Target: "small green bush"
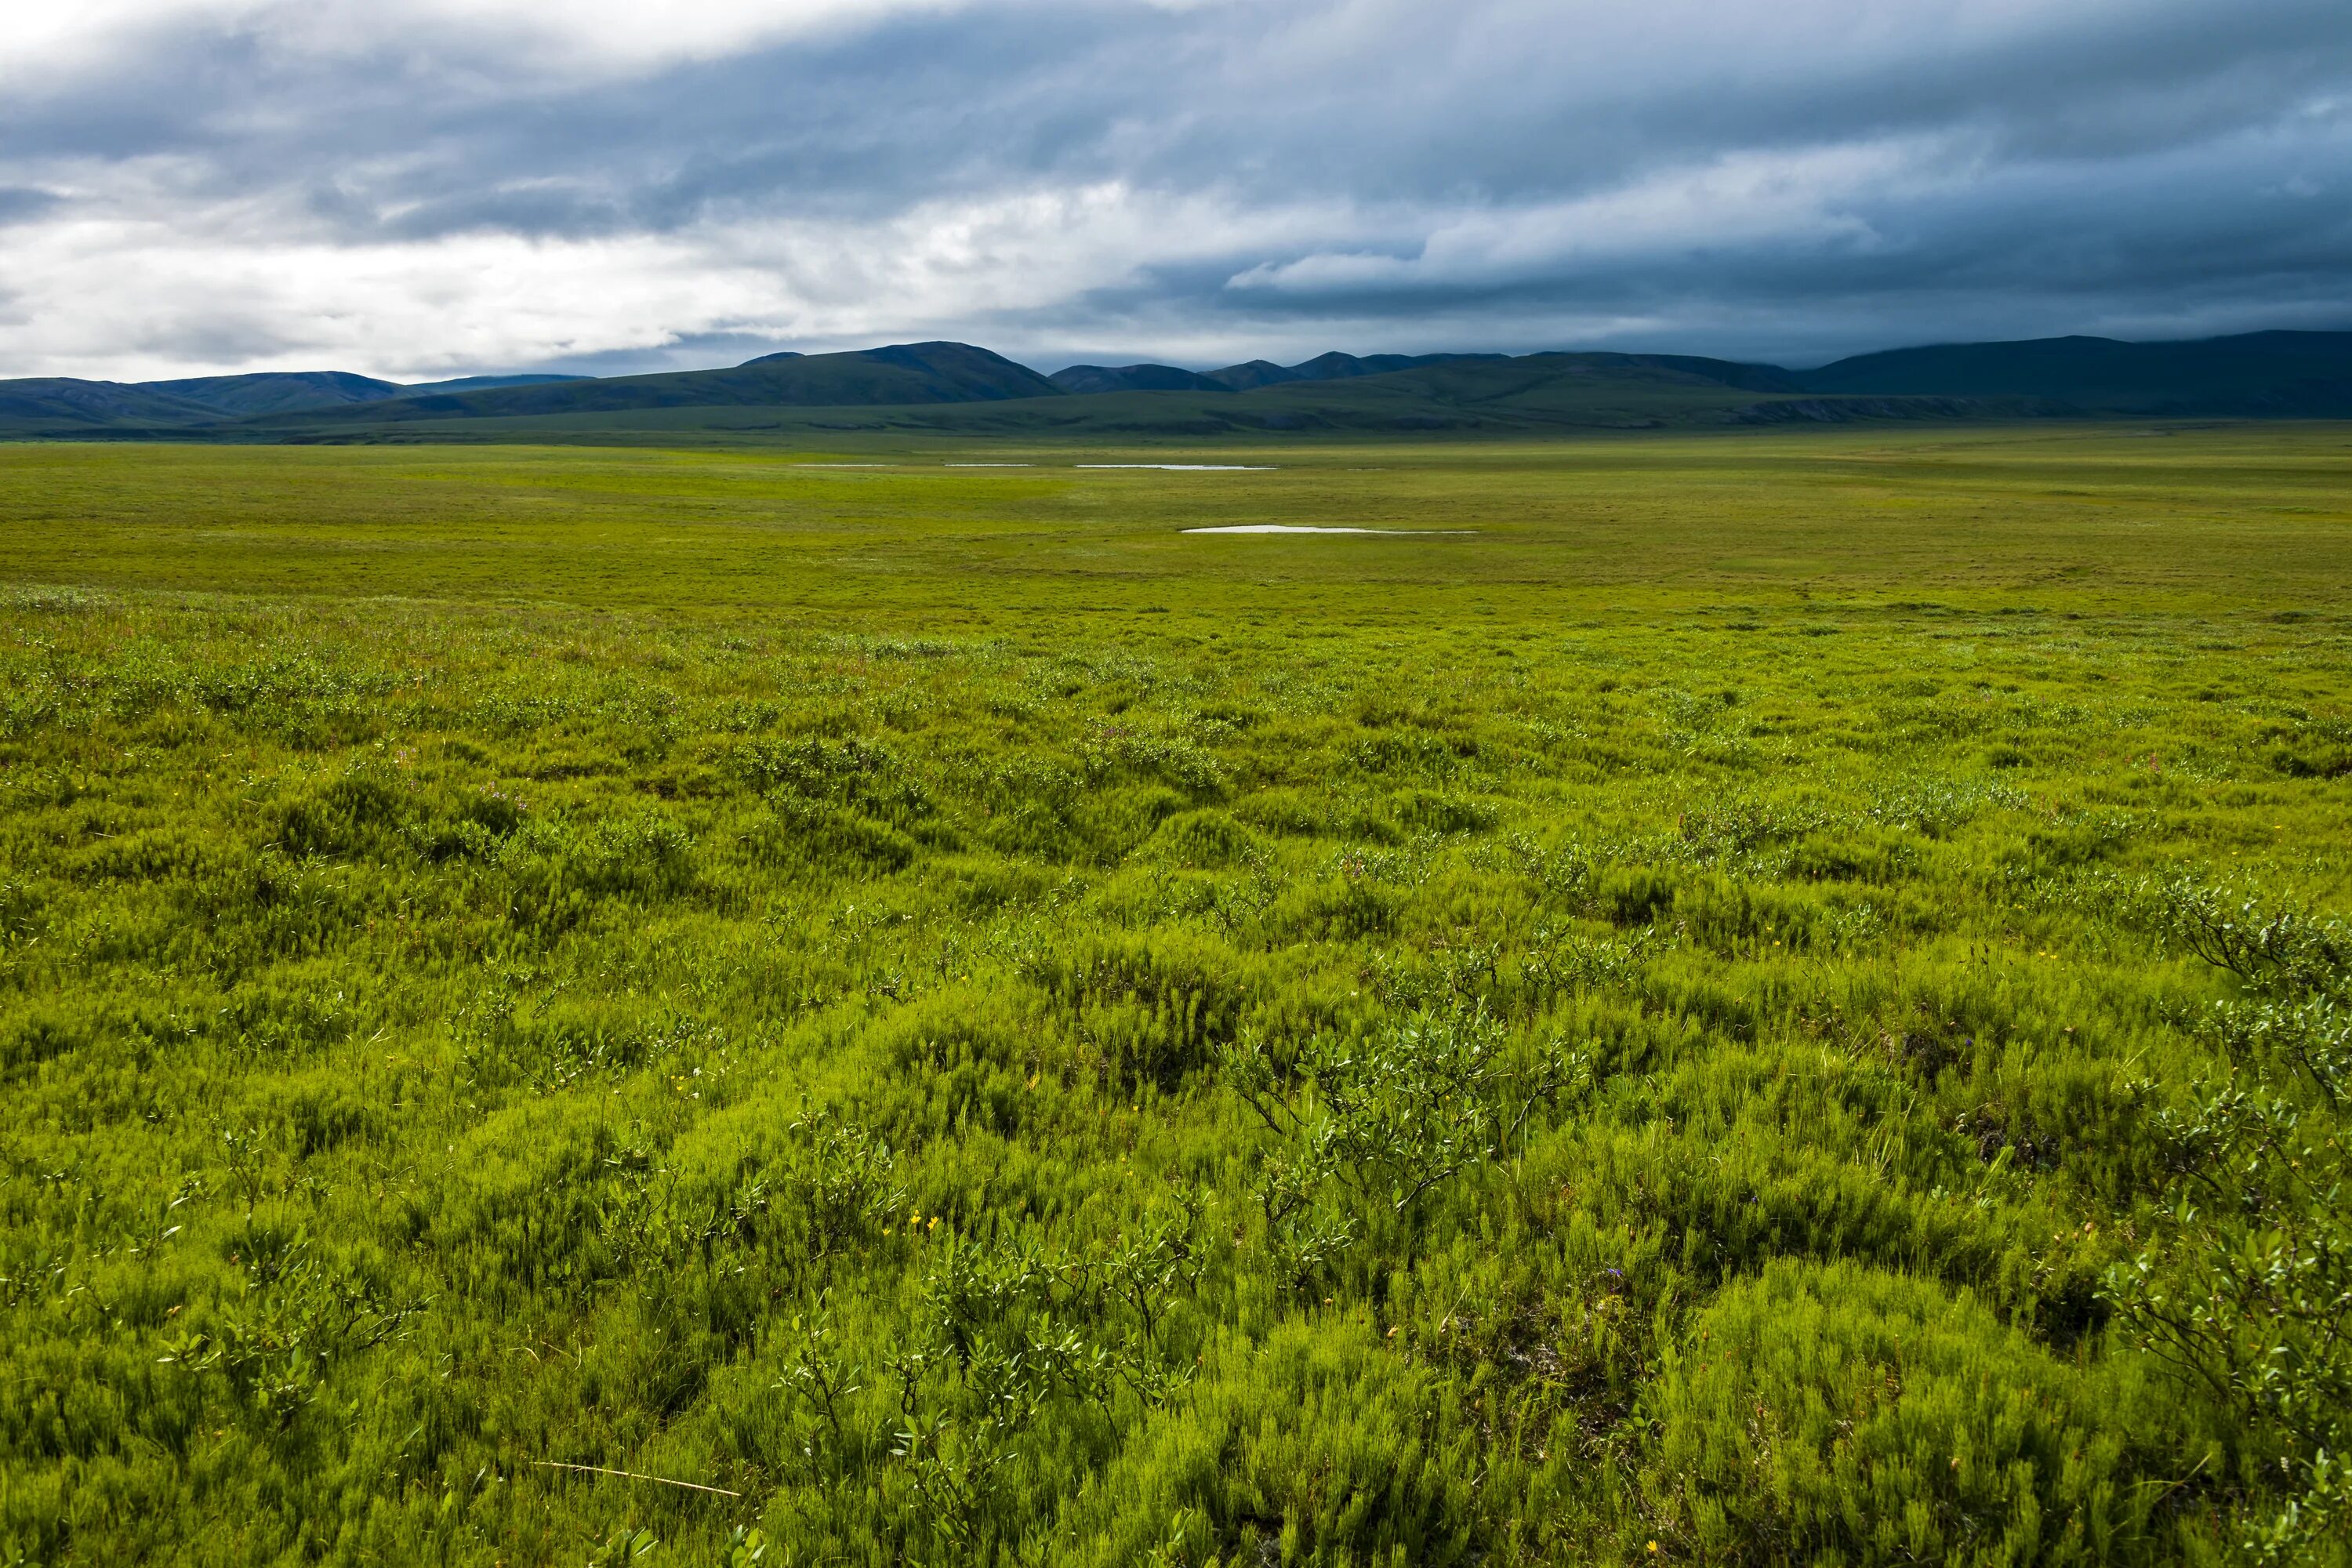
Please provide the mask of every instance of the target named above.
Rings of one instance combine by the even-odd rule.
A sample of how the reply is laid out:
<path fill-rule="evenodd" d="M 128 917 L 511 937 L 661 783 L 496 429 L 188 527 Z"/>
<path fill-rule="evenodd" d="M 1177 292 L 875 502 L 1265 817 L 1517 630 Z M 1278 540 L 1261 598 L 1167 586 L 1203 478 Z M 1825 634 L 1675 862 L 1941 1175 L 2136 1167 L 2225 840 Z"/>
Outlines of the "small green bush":
<path fill-rule="evenodd" d="M 2114 1428 L 2113 1390 L 2006 1325 L 1966 1291 L 1844 1261 L 1822 1264 L 1782 1259 L 1727 1287 L 1693 1320 L 1643 1398 L 1660 1438 L 1645 1483 L 1679 1551 L 1705 1562 L 1802 1564 L 2091 1564 L 2116 1561 L 2146 1534 L 2149 1489 L 2137 1487 L 2126 1446 Z"/>

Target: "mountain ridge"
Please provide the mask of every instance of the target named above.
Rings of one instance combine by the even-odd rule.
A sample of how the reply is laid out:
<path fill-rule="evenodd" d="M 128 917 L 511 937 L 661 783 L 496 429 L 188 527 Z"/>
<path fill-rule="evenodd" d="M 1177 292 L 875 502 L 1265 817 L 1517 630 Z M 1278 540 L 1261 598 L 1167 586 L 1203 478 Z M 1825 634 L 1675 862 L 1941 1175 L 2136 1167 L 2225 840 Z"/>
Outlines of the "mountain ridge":
<path fill-rule="evenodd" d="M 343 372 L 268 372 L 129 383 L 57 377 L 0 380 L 0 425 L 26 416 L 111 423 L 125 419 L 157 425 L 189 425 L 388 401 L 451 390 L 564 383 L 593 378 L 547 374 L 473 376 L 436 383 L 398 384 Z"/>
<path fill-rule="evenodd" d="M 0 431 L 30 436 L 178 436 L 205 438 L 332 438 L 341 428 L 520 429 L 568 421 L 593 429 L 755 429 L 754 410 L 773 412 L 772 427 L 1095 430 L 1178 435 L 1254 429 L 1524 429 L 1931 418 L 2178 416 L 2352 418 L 2352 332 L 2269 331 L 2209 339 L 2138 342 L 2089 336 L 1918 346 L 1855 355 L 1805 371 L 1697 355 L 1561 351 L 1360 356 L 1334 351 L 1286 366 L 1258 359 L 1206 372 L 1158 363 L 1068 366 L 1048 376 L 977 345 L 935 341 L 816 354 L 781 350 L 730 367 L 605 378 L 526 374 L 405 385 L 340 372 L 263 373 L 131 384 L 45 377 L 0 382 Z"/>
<path fill-rule="evenodd" d="M 660 373 L 539 386 L 513 387 L 396 399 L 368 411 L 385 419 L 525 416 L 559 413 L 604 413 L 684 406 L 883 405 L 1059 395 L 1059 389 L 1034 371 L 975 345 L 931 342 L 811 356 L 788 353 L 759 356 L 736 366 L 703 371 Z"/>
<path fill-rule="evenodd" d="M 2290 416 L 2324 407 L 2352 409 L 2352 332 L 2271 331 L 2207 339 L 2137 342 L 2094 336 L 1930 345 L 1856 355 L 1795 375 L 1802 390 L 1822 394 L 1877 395 L 2028 396 L 2111 410 L 2155 413 L 2215 411 Z"/>

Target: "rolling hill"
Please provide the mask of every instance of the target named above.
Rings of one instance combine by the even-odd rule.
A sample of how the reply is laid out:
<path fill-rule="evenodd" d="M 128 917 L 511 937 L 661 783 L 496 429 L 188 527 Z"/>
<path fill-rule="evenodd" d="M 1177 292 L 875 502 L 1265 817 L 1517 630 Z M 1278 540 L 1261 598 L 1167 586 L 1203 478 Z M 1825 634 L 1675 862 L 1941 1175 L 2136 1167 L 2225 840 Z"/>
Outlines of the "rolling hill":
<path fill-rule="evenodd" d="M 1777 372 L 1701 359 L 1601 353 L 1545 353 L 1524 356 L 1432 356 L 1399 369 L 1351 371 L 1360 359 L 1238 392 L 1203 377 L 1158 389 L 1125 390 L 1125 374 L 1063 375 L 1065 385 L 988 398 L 949 398 L 924 385 L 918 395 L 814 403 L 842 374 L 809 375 L 821 356 L 787 364 L 549 388 L 539 394 L 415 399 L 247 425 L 247 435 L 291 439 L 775 441 L 850 431 L 1062 439 L 1191 439 L 1234 435 L 1447 433 L 1479 435 L 1718 426 L 1776 417 L 1764 405 L 1778 401 L 1803 405 L 1792 417 L 1949 418 L 1968 412 L 1948 399 L 1828 399 L 1804 395 Z M 755 374 L 789 379 L 781 388 L 753 379 Z"/>
<path fill-rule="evenodd" d="M 339 415 L 380 423 L 595 415 L 680 408 L 865 406 L 981 402 L 1060 395 L 1059 389 L 1045 377 L 984 349 L 956 343 L 929 342 L 819 355 L 770 354 L 729 369 L 642 375 L 409 397 Z"/>
<path fill-rule="evenodd" d="M 442 392 L 570 382 L 590 378 L 552 374 L 467 377 L 441 383 L 403 384 L 341 372 L 300 372 L 186 378 L 131 384 L 63 378 L 37 378 L 0 381 L 0 432 L 66 433 L 128 427 L 171 428 L 373 403 Z"/>
<path fill-rule="evenodd" d="M 1229 392 L 1235 390 L 1209 375 L 1163 364 L 1142 363 L 1118 367 L 1073 364 L 1046 378 L 1057 388 L 1067 394 L 1087 395 L 1128 391 L 1181 391 Z"/>
<path fill-rule="evenodd" d="M 1232 434 L 1445 432 L 1492 435 L 1750 425 L 2172 415 L 2352 416 L 2352 333 L 2269 333 L 2203 342 L 2136 345 L 2085 339 L 1900 351 L 1802 371 L 1691 355 L 1577 353 L 1357 356 L 1334 353 L 1287 366 L 1259 361 L 1200 374 L 1170 365 L 1073 366 L 1044 378 L 981 348 L 934 342 L 837 354 L 771 356 L 729 370 L 645 376 L 446 399 L 411 398 L 300 418 L 311 438 L 335 438 L 331 426 L 398 428 L 404 438 L 677 439 L 692 432 L 745 441 L 854 430 L 1067 437 L 1196 438 Z"/>
<path fill-rule="evenodd" d="M 1512 357 L 1497 353 L 1357 356 L 1333 351 L 1292 366 L 1278 366 L 1261 359 L 1204 374 L 1208 380 L 1234 390 L 1246 390 L 1301 381 L 1326 381 L 1352 379 L 1456 363 L 1505 361 Z"/>
<path fill-rule="evenodd" d="M 69 378 L 27 378 L 0 382 L 0 430 L 16 433 L 67 435 L 128 426 L 170 428 L 217 421 L 220 412 L 184 398 L 131 384 Z"/>
<path fill-rule="evenodd" d="M 1505 361 L 1512 357 L 1497 353 L 1357 356 L 1333 351 L 1288 367 L 1261 359 L 1200 373 L 1163 364 L 1145 363 L 1118 367 L 1074 364 L 1047 378 L 1066 393 L 1085 395 L 1123 391 L 1180 391 L 1239 392 L 1293 383 L 1347 380 L 1447 363 Z"/>
<path fill-rule="evenodd" d="M 211 377 L 133 384 L 55 379 L 0 382 L 0 433 L 40 437 L 154 437 L 242 440 L 773 440 L 845 431 L 1087 437 L 1186 438 L 1271 432 L 1506 434 L 1776 424 L 2071 417 L 2352 417 L 2352 332 L 2277 332 L 2190 342 L 2137 343 L 2085 337 L 1901 349 L 1799 370 L 1689 355 L 1569 353 L 1353 356 L 1334 352 L 1288 366 L 1258 360 L 1203 373 L 1163 364 L 1072 365 L 1048 377 L 982 348 L 940 341 L 824 354 L 774 353 L 730 368 L 608 378 L 482 377 L 411 387 L 335 372 Z"/>
<path fill-rule="evenodd" d="M 183 379 L 138 384 L 141 389 L 189 402 L 228 417 L 279 413 L 380 401 L 399 396 L 407 389 L 397 384 L 340 372 L 270 373 Z"/>
<path fill-rule="evenodd" d="M 2339 417 L 2352 413 L 2352 332 L 2267 331 L 2200 341 L 2137 343 L 2091 336 L 1914 348 L 1856 356 L 1791 377 L 1805 391 L 1839 395 L 1933 395 L 1967 398 L 2023 398 L 2078 412 Z"/>

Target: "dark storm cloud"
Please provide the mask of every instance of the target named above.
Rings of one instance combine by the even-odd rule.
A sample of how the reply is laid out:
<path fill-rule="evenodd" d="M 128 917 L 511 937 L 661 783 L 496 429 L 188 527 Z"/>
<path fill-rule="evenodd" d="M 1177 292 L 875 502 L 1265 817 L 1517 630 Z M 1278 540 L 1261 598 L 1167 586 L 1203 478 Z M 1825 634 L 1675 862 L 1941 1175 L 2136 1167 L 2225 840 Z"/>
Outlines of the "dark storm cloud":
<path fill-rule="evenodd" d="M 1727 150 L 1966 129 L 2002 158 L 2138 153 L 2268 121 L 2311 97 L 2352 89 L 2352 27 L 2340 6 L 2301 0 L 2229 5 L 2200 2 L 2124 11 L 2104 6 L 1958 41 L 1925 25 L 1837 45 L 1846 5 L 1782 8 L 1766 37 L 1662 39 L 1626 27 L 1592 41 L 1555 5 L 1491 4 L 1456 8 L 1277 4 L 1174 12 L 1044 5 L 895 19 L 854 35 L 676 66 L 636 80 L 572 80 L 499 58 L 496 37 L 457 31 L 327 58 L 268 46 L 255 26 L 226 34 L 184 24 L 44 94 L 17 95 L 0 112 L 12 154 L 196 155 L 231 189 L 341 176 L 418 228 L 417 203 L 464 225 L 490 221 L 493 193 L 515 187 L 592 192 L 577 221 L 600 232 L 619 214 L 653 226 L 692 221 L 715 203 L 812 199 L 881 206 L 985 180 L 1121 177 L 1177 187 L 1213 183 L 1263 201 L 1339 193 L 1371 202 L 1468 193 L 1507 201 L 1593 187 L 1651 164 Z M 517 226 L 562 226 L 558 205 L 518 200 Z"/>
<path fill-rule="evenodd" d="M 795 222 L 887 226 L 926 205 L 1112 186 L 1196 222 L 1050 300 L 957 306 L 961 334 L 1020 348 L 1081 342 L 1181 357 L 1187 342 L 1348 331 L 1347 347 L 1543 346 L 1573 337 L 1799 357 L 1936 336 L 2112 329 L 2153 334 L 2273 324 L 2352 324 L 2352 24 L 2340 0 L 1881 4 L 1661 0 L 1642 8 L 1475 0 L 1445 7 L 1381 0 L 1238 5 L 1005 4 L 904 13 L 661 65 L 587 67 L 528 48 L 516 31 L 443 23 L 316 44 L 278 11 L 129 31 L 97 58 L 0 98 L 0 179 L 106 195 L 105 170 L 137 172 L 131 202 L 327 245 L 420 244 L 475 234 L 555 242 L 709 234 Z M 711 343 L 760 340 L 759 323 L 678 322 Z"/>

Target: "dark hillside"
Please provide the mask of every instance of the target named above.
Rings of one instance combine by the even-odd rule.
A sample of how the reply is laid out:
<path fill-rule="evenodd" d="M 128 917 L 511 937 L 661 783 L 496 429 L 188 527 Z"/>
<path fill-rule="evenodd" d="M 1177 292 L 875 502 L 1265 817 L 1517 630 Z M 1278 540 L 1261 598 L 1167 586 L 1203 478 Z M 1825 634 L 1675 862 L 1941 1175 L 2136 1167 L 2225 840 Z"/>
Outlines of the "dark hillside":
<path fill-rule="evenodd" d="M 620 377 L 488 376 L 410 387 L 340 373 L 275 374 L 131 384 L 58 379 L 0 382 L 0 431 L 17 437 L 367 440 L 397 427 L 403 439 L 782 438 L 831 429 L 1049 437 L 1111 435 L 1172 438 L 1261 432 L 1516 434 L 1570 429 L 2105 417 L 2352 417 L 2352 333 L 2275 331 L 2196 342 L 2135 343 L 2085 337 L 1906 349 L 1850 358 L 1809 372 L 1692 355 L 1606 353 L 1323 355 L 1288 366 L 1260 360 L 1202 374 L 1158 363 L 1070 366 L 1048 377 L 982 348 L 941 341 L 825 354 L 771 353 L 730 368 Z"/>
<path fill-rule="evenodd" d="M 0 431 L 93 429 L 125 425 L 175 426 L 204 423 L 219 417 L 216 411 L 189 400 L 125 384 L 69 378 L 27 378 L 0 382 Z"/>
<path fill-rule="evenodd" d="M 1494 353 L 1437 353 L 1413 356 L 1391 354 L 1360 356 L 1332 352 L 1291 367 L 1295 379 L 1312 381 L 1347 379 L 1460 363 L 1507 361 L 1511 356 Z"/>
<path fill-rule="evenodd" d="M 1203 378 L 1233 390 L 1244 391 L 1299 379 L 1291 369 L 1263 359 L 1259 359 L 1206 373 Z"/>
<path fill-rule="evenodd" d="M 1509 358 L 1498 355 L 1428 356 L 1403 367 L 1339 380 L 1289 383 L 1260 391 L 1246 399 L 1268 426 L 1441 429 L 1643 428 L 1733 422 L 1756 404 L 1754 393 L 1790 391 L 1781 374 L 1768 368 L 1684 357 L 1559 353 Z"/>
<path fill-rule="evenodd" d="M 1382 354 L 1363 357 L 1333 351 L 1292 366 L 1281 366 L 1261 359 L 1204 374 L 1206 380 L 1239 391 L 1294 382 L 1345 380 L 1457 362 L 1507 360 L 1512 356 L 1495 353 L 1436 353 L 1422 355 Z"/>
<path fill-rule="evenodd" d="M 1047 379 L 1066 393 L 1080 395 L 1132 391 L 1181 391 L 1229 392 L 1234 389 L 1207 375 L 1163 364 L 1144 363 L 1118 367 L 1072 365 L 1055 373 Z"/>
<path fill-rule="evenodd" d="M 194 403 L 225 416 L 242 416 L 378 401 L 401 395 L 404 389 L 396 384 L 341 372 L 308 372 L 300 373 L 263 373 L 138 383 L 142 389 Z"/>
<path fill-rule="evenodd" d="M 1582 430 L 1716 427 L 1770 421 L 1780 403 L 1803 403 L 1802 422 L 1966 417 L 1971 411 L 1948 400 L 1843 399 L 1772 392 L 1776 373 L 1717 362 L 1556 353 L 1514 359 L 1453 357 L 1380 374 L 1276 383 L 1239 394 L 1223 389 L 1107 392 L 960 402 L 907 400 L 892 405 L 696 405 L 497 416 L 485 413 L 488 398 L 414 400 L 308 420 L 246 427 L 304 439 L 573 440 L 604 441 L 704 439 L 763 443 L 845 431 L 1053 439 L 1099 437 L 1174 439 L 1286 433 L 1337 436 L 1416 433 L 1493 436 Z M 615 384 L 600 383 L 554 391 L 592 392 Z"/>
<path fill-rule="evenodd" d="M 765 406 L 879 406 L 1058 396 L 1062 391 L 1042 375 L 983 349 L 950 342 L 931 342 L 819 355 L 771 354 L 730 369 L 581 381 L 405 398 L 351 414 L 372 422 L 579 415 L 682 407 Z"/>
<path fill-rule="evenodd" d="M 2040 399 L 2077 411 L 2099 413 L 2329 416 L 2352 416 L 2352 332 L 2271 331 L 2199 341 L 2141 343 L 2081 336 L 2018 342 L 1919 347 L 1857 356 L 1791 377 L 1805 390 L 1839 395 L 1915 395 Z"/>
<path fill-rule="evenodd" d="M 132 384 L 52 378 L 0 381 L 0 430 L 65 435 L 84 430 L 168 429 L 227 420 L 306 414 L 450 390 L 484 390 L 500 386 L 574 382 L 588 378 L 554 375 L 484 376 L 410 386 L 343 372 L 301 372 L 183 378 Z"/>
<path fill-rule="evenodd" d="M 1723 360 L 1708 357 L 1669 354 L 1589 355 L 1595 359 L 1622 359 L 1627 363 L 1697 376 L 1702 379 L 1746 390 L 1770 393 L 1791 393 L 1809 390 L 1799 375 L 1776 366 Z"/>

